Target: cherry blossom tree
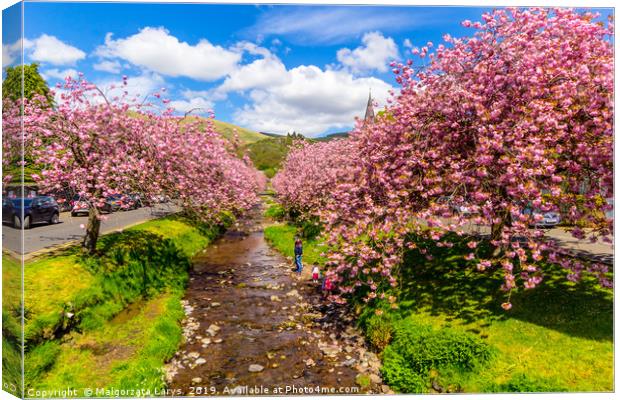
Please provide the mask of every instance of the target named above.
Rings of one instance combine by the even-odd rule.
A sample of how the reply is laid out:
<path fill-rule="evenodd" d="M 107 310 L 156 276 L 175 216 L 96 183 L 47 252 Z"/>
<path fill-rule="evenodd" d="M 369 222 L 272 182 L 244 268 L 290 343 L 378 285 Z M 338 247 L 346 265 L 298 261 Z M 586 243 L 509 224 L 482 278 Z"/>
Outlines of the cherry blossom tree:
<path fill-rule="evenodd" d="M 3 101 L 2 141 L 2 165 L 3 169 L 2 184 L 3 193 L 6 187 L 15 177 L 16 172 L 22 164 L 22 147 L 23 149 L 22 140 L 21 115 L 20 102 L 8 99 Z"/>
<path fill-rule="evenodd" d="M 326 142 L 318 142 L 298 141 L 293 144 L 287 156 L 279 173 L 273 177 L 272 184 L 281 205 L 291 214 L 303 219 L 310 219 L 319 215 L 331 197 L 331 193 L 336 185 L 341 184 L 349 179 L 350 173 L 349 168 L 355 164 L 355 148 L 349 141 L 340 139 Z"/>
<path fill-rule="evenodd" d="M 362 289 L 371 300 L 383 286 L 395 286 L 403 250 L 419 246 L 411 237 L 428 237 L 438 246 L 451 246 L 445 235 L 451 233 L 471 238 L 464 258 L 480 271 L 502 271 L 508 299 L 503 306 L 508 310 L 510 293 L 519 284 L 529 290 L 543 280 L 543 261 L 560 264 L 567 268 L 569 279 L 578 280 L 583 273 L 593 273 L 605 287 L 610 285 L 606 266 L 573 258 L 535 227 L 544 212 L 561 211 L 567 224 L 587 223 L 589 229 L 573 228 L 574 237 L 609 240 L 613 223 L 604 216 L 609 207 L 603 199 L 613 196 L 613 23 L 596 22 L 597 15 L 565 9 L 502 9 L 482 15 L 483 22 L 464 21 L 463 25 L 476 31 L 468 38 L 444 37 L 445 41 L 431 54 L 432 42 L 413 52 L 425 61 L 421 67 L 412 61 L 392 66 L 402 89 L 373 125 L 357 125 L 349 140 L 357 159 L 344 183 L 331 186 L 322 214 L 332 250 L 330 261 L 342 294 Z M 488 228 L 487 237 L 494 249 L 491 255 L 477 251 L 481 238 L 472 236 L 471 227 Z M 453 209 L 468 211 L 454 214 Z"/>
<path fill-rule="evenodd" d="M 121 93 L 109 99 L 101 89 L 81 78 L 76 80 L 69 78 L 58 88 L 60 100 L 55 108 L 39 108 L 36 101 L 27 102 L 24 115 L 26 141 L 32 144 L 34 158 L 42 170 L 40 175 L 34 176 L 43 192 L 70 189 L 90 205 L 89 217 L 83 244 L 90 253 L 95 251 L 106 198 L 114 194 L 139 193 L 146 198 L 163 195 L 173 199 L 187 212 L 191 212 L 207 222 L 217 222 L 224 211 L 237 213 L 250 208 L 257 200 L 258 182 L 256 172 L 248 160 L 238 158 L 224 139 L 216 133 L 210 120 L 205 123 L 189 122 L 173 115 L 173 110 L 165 107 L 169 100 L 162 100 L 161 105 L 129 98 L 126 88 L 128 80 L 124 77 L 121 87 L 111 89 Z M 152 97 L 159 99 L 162 95 L 156 92 Z"/>

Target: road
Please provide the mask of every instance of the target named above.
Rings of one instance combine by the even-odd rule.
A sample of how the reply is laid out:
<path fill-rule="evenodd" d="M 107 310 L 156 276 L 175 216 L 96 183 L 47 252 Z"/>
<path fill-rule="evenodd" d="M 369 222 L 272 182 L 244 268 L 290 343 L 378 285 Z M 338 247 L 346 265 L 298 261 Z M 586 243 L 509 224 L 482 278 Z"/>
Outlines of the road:
<path fill-rule="evenodd" d="M 547 231 L 546 235 L 554 240 L 563 247 L 571 250 L 575 254 L 587 258 L 593 258 L 607 264 L 613 265 L 614 251 L 613 244 L 604 242 L 600 240 L 594 243 L 587 240 L 579 240 L 573 237 L 570 232 L 568 232 L 560 228 L 554 228 Z"/>
<path fill-rule="evenodd" d="M 60 223 L 55 225 L 36 225 L 29 229 L 24 231 L 24 254 L 26 255 L 73 241 L 82 239 L 84 235 L 84 229 L 79 226 L 87 224 L 87 216 L 72 217 L 68 211 L 60 214 Z M 101 233 L 107 233 L 145 221 L 163 216 L 176 211 L 176 206 L 163 204 L 152 207 L 146 207 L 129 211 L 120 211 L 106 215 L 107 219 L 102 222 Z M 2 228 L 2 248 L 20 254 L 21 240 L 20 230 L 4 224 Z"/>
<path fill-rule="evenodd" d="M 545 230 L 545 236 L 552 239 L 563 248 L 570 250 L 571 253 L 579 257 L 612 265 L 613 261 L 614 251 L 612 243 L 606 243 L 601 240 L 593 243 L 588 240 L 580 240 L 575 238 L 563 228 L 558 227 Z M 465 226 L 465 231 L 472 233 L 484 235 L 489 235 L 491 230 L 489 226 L 484 226 L 471 224 Z M 612 242 L 615 238 L 611 237 Z"/>

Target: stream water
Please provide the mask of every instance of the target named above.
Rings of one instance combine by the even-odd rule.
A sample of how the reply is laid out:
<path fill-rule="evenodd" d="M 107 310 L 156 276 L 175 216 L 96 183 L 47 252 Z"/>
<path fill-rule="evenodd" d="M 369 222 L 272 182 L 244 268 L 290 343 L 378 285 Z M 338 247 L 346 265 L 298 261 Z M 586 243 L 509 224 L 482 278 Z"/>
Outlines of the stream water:
<path fill-rule="evenodd" d="M 262 209 L 257 209 L 250 218 L 242 221 L 195 258 L 189 286 L 184 301 L 186 317 L 183 323 L 185 341 L 166 368 L 168 387 L 177 395 L 201 396 L 235 394 L 239 395 L 332 394 L 346 394 L 388 392 L 387 386 L 381 384 L 378 371 L 380 364 L 376 355 L 366 349 L 363 338 L 350 324 L 351 320 L 343 311 L 322 303 L 318 287 L 313 284 L 309 276 L 310 266 L 306 265 L 301 278 L 292 272 L 292 262 L 270 248 L 264 239 Z"/>

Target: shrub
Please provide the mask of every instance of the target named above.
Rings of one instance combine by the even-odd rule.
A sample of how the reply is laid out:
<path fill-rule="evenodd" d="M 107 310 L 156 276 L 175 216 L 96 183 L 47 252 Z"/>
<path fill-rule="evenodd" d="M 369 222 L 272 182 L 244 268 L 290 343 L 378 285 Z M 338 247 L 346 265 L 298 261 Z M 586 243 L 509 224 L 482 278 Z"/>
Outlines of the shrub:
<path fill-rule="evenodd" d="M 271 204 L 267 209 L 264 214 L 266 217 L 271 218 L 275 220 L 281 220 L 285 219 L 286 215 L 286 211 L 283 209 L 281 205 L 277 204 Z"/>
<path fill-rule="evenodd" d="M 367 320 L 366 327 L 366 336 L 373 347 L 382 352 L 389 344 L 393 336 L 394 328 L 391 318 L 386 314 L 375 315 L 375 314 Z"/>
<path fill-rule="evenodd" d="M 397 324 L 394 331 L 394 339 L 391 344 L 386 347 L 383 356 L 383 362 L 382 373 L 386 382 L 397 390 L 405 392 L 419 392 L 422 386 L 429 382 L 429 371 L 439 369 L 454 369 L 466 372 L 473 371 L 485 364 L 493 357 L 494 350 L 481 339 L 469 333 L 447 328 L 435 330 L 431 326 L 418 324 L 410 319 L 404 319 Z"/>
<path fill-rule="evenodd" d="M 420 336 L 415 343 L 407 342 L 409 346 L 402 348 L 402 342 L 396 345 L 402 350 L 405 350 L 405 354 L 413 369 L 422 373 L 427 372 L 432 368 L 450 365 L 466 370 L 473 370 L 478 365 L 487 361 L 491 358 L 491 353 L 488 346 L 480 339 L 470 334 L 463 332 L 459 332 L 447 329 L 443 329 L 429 334 Z"/>
<path fill-rule="evenodd" d="M 275 175 L 277 171 L 275 168 L 271 167 L 263 170 L 264 174 L 269 178 L 273 178 Z"/>
<path fill-rule="evenodd" d="M 300 222 L 299 223 L 301 234 L 304 239 L 314 239 L 320 235 L 322 230 L 322 226 L 318 219 L 319 218 L 313 218 L 309 219 L 305 219 Z"/>
<path fill-rule="evenodd" d="M 427 391 L 427 377 L 416 373 L 402 356 L 393 347 L 388 346 L 383 353 L 383 364 L 381 370 L 383 380 L 393 389 L 399 392 L 406 393 L 422 393 Z"/>

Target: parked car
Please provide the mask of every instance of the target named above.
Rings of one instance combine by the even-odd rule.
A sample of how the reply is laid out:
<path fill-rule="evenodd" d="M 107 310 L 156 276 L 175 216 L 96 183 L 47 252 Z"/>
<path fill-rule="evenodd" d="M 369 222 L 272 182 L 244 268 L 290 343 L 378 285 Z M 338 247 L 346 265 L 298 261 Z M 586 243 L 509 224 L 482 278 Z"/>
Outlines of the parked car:
<path fill-rule="evenodd" d="M 71 202 L 63 198 L 56 198 L 56 200 L 59 205 L 59 210 L 60 212 L 64 212 L 71 211 L 73 207 L 72 208 Z"/>
<path fill-rule="evenodd" d="M 44 193 L 45 194 L 39 193 L 39 194 L 53 197 L 59 205 L 60 213 L 64 212 L 71 211 L 73 207 L 72 200 L 74 198 L 73 191 L 69 189 L 65 189 L 61 190 L 54 190 Z"/>
<path fill-rule="evenodd" d="M 90 207 L 88 203 L 80 198 L 76 199 L 78 200 L 73 200 L 72 203 L 71 216 L 75 217 L 81 214 L 85 214 L 87 215 L 89 213 Z"/>
<path fill-rule="evenodd" d="M 614 204 L 614 199 L 612 198 L 606 198 L 606 201 L 609 206 L 611 206 L 611 209 L 606 211 L 605 214 L 606 218 L 611 221 L 615 220 L 614 219 L 614 208 L 613 210 Z"/>
<path fill-rule="evenodd" d="M 59 222 L 59 207 L 57 202 L 50 196 L 38 196 L 31 198 L 3 198 L 3 221 L 11 224 L 16 228 L 20 228 L 29 229 L 33 224 L 44 223 L 55 224 Z M 23 225 L 22 222 L 22 208 L 23 210 Z"/>
<path fill-rule="evenodd" d="M 141 195 L 137 194 L 127 194 L 129 195 L 124 195 L 122 198 L 123 204 L 127 205 L 128 206 L 124 209 L 126 210 L 134 210 L 143 207 Z"/>
<path fill-rule="evenodd" d="M 539 209 L 528 206 L 522 210 L 522 214 L 531 216 L 530 222 L 530 226 L 537 227 L 550 228 L 558 225 L 561 221 L 561 217 L 559 213 L 554 211 L 543 211 Z"/>
<path fill-rule="evenodd" d="M 71 215 L 74 217 L 80 215 L 88 215 L 90 210 L 90 204 L 82 198 L 78 196 L 75 196 L 71 203 L 72 204 Z M 107 200 L 106 201 L 101 209 L 102 212 L 108 213 L 112 213 L 112 203 Z"/>
<path fill-rule="evenodd" d="M 115 194 L 115 195 L 108 196 L 105 201 L 105 204 L 104 208 L 109 209 L 110 212 L 114 212 L 120 210 L 124 204 L 123 199 L 123 195 L 119 194 Z"/>
<path fill-rule="evenodd" d="M 442 196 L 437 199 L 438 204 L 439 203 L 447 204 L 454 215 L 469 216 L 475 214 L 470 206 L 465 205 L 457 203 L 455 199 L 451 196 Z"/>

